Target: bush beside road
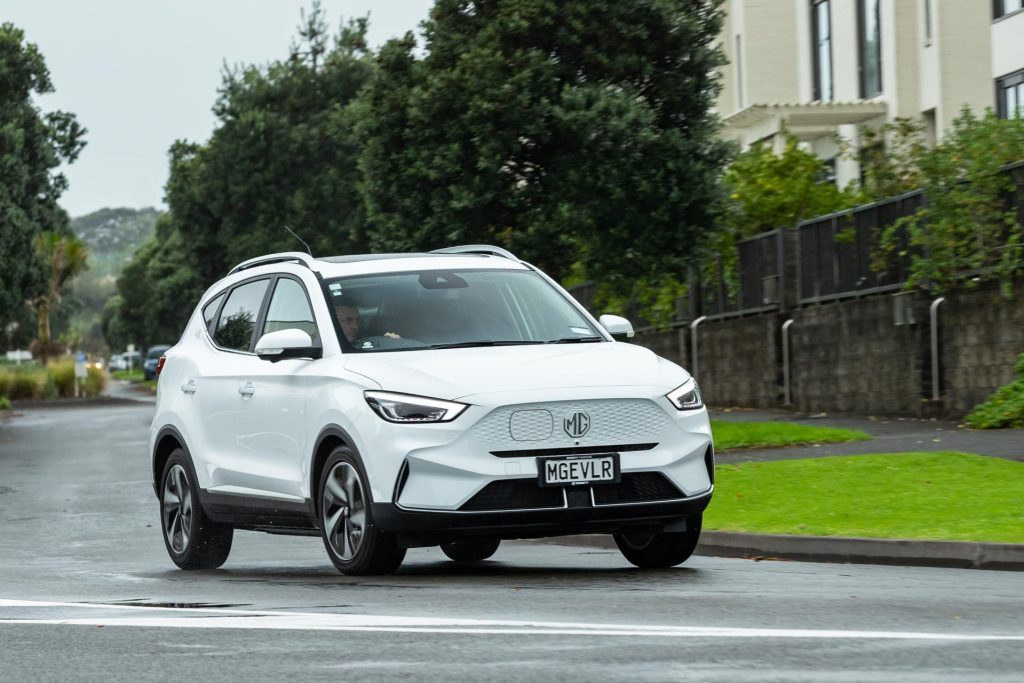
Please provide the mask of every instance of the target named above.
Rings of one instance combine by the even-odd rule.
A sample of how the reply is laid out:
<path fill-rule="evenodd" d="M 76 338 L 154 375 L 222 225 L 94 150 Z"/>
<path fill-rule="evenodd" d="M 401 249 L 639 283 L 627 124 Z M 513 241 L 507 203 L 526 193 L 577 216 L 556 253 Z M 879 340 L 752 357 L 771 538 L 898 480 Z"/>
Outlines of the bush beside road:
<path fill-rule="evenodd" d="M 11 400 L 26 400 L 70 398 L 75 396 L 74 360 L 70 358 L 63 358 L 49 362 L 45 367 L 35 363 L 18 366 L 5 365 L 0 367 L 0 395 Z M 80 390 L 85 397 L 96 397 L 102 394 L 107 382 L 107 374 L 101 369 L 89 365 L 86 379 L 80 383 Z"/>

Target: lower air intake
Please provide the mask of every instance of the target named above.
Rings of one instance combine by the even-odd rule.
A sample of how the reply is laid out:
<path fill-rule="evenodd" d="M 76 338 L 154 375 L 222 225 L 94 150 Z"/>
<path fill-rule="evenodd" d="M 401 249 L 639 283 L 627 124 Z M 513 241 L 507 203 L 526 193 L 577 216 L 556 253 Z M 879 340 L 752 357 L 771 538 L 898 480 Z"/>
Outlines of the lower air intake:
<path fill-rule="evenodd" d="M 595 505 L 604 505 L 685 498 L 684 494 L 661 473 L 653 472 L 623 473 L 620 483 L 597 485 L 592 487 Z"/>
<path fill-rule="evenodd" d="M 565 507 L 562 489 L 555 487 L 540 487 L 536 478 L 494 481 L 488 484 L 461 507 L 460 511 L 481 511 L 512 510 Z"/>

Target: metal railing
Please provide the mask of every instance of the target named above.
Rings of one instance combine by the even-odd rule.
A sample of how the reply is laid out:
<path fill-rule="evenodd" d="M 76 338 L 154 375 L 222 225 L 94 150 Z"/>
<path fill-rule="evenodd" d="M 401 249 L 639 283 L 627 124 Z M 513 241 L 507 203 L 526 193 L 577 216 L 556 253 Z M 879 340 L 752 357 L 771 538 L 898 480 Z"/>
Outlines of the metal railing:
<path fill-rule="evenodd" d="M 798 300 L 801 305 L 846 297 L 899 289 L 909 276 L 912 254 L 905 231 L 898 236 L 898 246 L 881 269 L 875 270 L 873 264 L 882 233 L 901 218 L 912 215 L 922 206 L 924 199 L 922 191 L 914 191 L 900 196 L 802 222 L 798 226 L 798 273 L 799 293 Z"/>

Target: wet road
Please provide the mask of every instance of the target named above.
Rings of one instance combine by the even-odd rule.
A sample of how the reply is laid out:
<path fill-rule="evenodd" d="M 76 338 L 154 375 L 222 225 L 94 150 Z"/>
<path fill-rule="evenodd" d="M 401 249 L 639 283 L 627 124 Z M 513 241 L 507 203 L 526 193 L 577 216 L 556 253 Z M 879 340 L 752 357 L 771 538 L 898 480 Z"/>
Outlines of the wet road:
<path fill-rule="evenodd" d="M 392 577 L 348 578 L 335 573 L 318 539 L 278 537 L 238 531 L 231 557 L 221 570 L 197 573 L 180 572 L 167 560 L 157 524 L 157 506 L 147 474 L 146 436 L 152 404 L 29 410 L 0 422 L 0 680 L 273 680 L 296 676 L 306 680 L 661 680 L 744 681 L 788 680 L 1017 681 L 1024 666 L 1024 573 L 772 562 L 695 557 L 676 570 L 645 572 L 632 568 L 616 552 L 529 542 L 506 542 L 492 560 L 468 569 L 448 561 L 436 548 L 411 550 L 400 573 Z"/>

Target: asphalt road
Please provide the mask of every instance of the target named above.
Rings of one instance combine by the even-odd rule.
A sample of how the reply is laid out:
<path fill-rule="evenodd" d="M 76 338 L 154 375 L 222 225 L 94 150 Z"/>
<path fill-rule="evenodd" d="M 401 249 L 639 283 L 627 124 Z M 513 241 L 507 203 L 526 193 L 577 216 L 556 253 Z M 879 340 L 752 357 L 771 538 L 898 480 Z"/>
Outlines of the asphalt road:
<path fill-rule="evenodd" d="M 616 552 L 533 542 L 506 542 L 492 560 L 475 567 L 456 566 L 435 549 L 412 550 L 397 576 L 349 579 L 334 572 L 318 540 L 238 532 L 230 561 L 218 572 L 188 573 L 177 570 L 165 555 L 157 520 L 157 504 L 147 477 L 146 436 L 152 405 L 141 404 L 30 410 L 0 421 L 0 680 L 439 680 L 906 681 L 1019 681 L 1024 664 L 1024 574 L 1008 572 L 773 562 L 696 557 L 675 570 L 648 572 L 633 569 Z"/>

